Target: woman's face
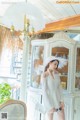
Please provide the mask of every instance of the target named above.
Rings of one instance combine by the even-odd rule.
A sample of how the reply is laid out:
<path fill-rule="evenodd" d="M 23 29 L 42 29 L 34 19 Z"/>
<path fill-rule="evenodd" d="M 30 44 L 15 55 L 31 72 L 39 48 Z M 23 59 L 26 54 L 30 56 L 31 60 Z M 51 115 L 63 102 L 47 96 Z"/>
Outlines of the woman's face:
<path fill-rule="evenodd" d="M 58 64 L 59 64 L 57 60 L 56 60 L 52 62 L 50 62 L 49 67 L 49 69 L 53 70 L 58 68 Z"/>

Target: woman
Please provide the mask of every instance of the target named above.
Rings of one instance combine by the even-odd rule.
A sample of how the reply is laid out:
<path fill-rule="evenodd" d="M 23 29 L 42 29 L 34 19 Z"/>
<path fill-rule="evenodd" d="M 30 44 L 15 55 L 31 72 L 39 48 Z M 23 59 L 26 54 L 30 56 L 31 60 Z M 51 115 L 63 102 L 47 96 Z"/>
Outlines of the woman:
<path fill-rule="evenodd" d="M 48 58 L 46 63 L 44 72 L 42 76 L 42 81 L 41 79 L 42 83 L 43 99 L 45 109 L 48 114 L 48 120 L 53 120 L 54 111 L 55 112 L 57 112 L 59 119 L 60 120 L 65 120 L 64 111 L 64 103 L 62 98 L 62 94 L 60 82 L 60 79 L 58 71 L 57 72 L 58 67 L 61 68 L 65 65 L 66 61 L 65 59 L 63 63 L 63 59 L 62 58 L 60 59 L 61 58 L 51 56 L 51 57 Z"/>

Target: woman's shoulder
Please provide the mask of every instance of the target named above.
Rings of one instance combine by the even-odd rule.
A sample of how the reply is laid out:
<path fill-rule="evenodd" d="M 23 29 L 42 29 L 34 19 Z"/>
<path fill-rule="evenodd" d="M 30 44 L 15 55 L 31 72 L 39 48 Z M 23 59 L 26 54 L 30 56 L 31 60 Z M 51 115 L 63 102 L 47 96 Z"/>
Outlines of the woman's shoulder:
<path fill-rule="evenodd" d="M 45 71 L 42 75 L 44 79 L 45 78 L 48 77 L 48 73 L 46 72 Z"/>

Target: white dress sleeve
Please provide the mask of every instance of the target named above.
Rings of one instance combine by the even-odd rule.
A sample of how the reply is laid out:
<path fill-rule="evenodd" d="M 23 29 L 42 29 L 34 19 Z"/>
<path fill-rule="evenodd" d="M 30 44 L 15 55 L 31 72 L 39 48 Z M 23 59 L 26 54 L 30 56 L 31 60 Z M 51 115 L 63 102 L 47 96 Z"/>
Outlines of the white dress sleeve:
<path fill-rule="evenodd" d="M 60 101 L 63 102 L 63 93 L 62 90 L 63 92 L 60 80 L 60 75 L 59 78 L 59 85 L 60 97 Z"/>
<path fill-rule="evenodd" d="M 53 108 L 51 104 L 50 103 L 49 95 L 48 91 L 47 80 L 46 76 L 44 79 L 43 74 L 41 78 L 42 87 L 43 99 L 44 104 L 46 111 L 48 111 L 52 108 Z"/>

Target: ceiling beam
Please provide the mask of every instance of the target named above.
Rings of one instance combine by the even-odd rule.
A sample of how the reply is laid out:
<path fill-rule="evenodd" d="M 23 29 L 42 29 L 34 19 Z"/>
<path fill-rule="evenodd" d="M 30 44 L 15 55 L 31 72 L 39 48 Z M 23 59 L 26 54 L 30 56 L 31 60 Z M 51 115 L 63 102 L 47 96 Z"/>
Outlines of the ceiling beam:
<path fill-rule="evenodd" d="M 52 32 L 62 30 L 64 30 L 68 28 L 78 26 L 79 28 L 80 24 L 80 15 L 76 15 L 76 16 L 69 17 L 64 19 L 62 19 L 58 21 L 53 22 L 45 25 L 45 28 L 43 30 L 36 32 L 39 33 Z"/>

